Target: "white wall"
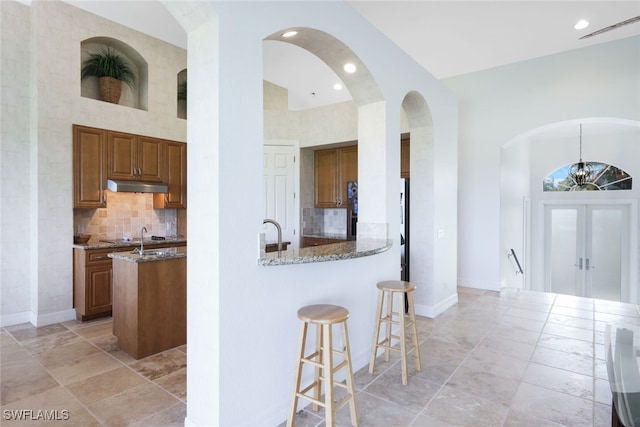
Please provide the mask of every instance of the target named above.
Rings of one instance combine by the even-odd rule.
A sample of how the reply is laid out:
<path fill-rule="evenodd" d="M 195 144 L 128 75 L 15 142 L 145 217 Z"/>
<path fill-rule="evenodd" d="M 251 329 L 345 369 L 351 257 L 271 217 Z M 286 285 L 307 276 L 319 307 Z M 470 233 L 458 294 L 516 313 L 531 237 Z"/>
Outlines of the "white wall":
<path fill-rule="evenodd" d="M 2 83 L 11 89 L 3 89 L 2 103 L 3 143 L 2 173 L 10 173 L 9 178 L 3 181 L 2 260 L 2 324 L 30 321 L 36 326 L 75 318 L 72 306 L 72 264 L 71 249 L 73 232 L 72 163 L 72 123 L 182 141 L 186 141 L 186 121 L 176 118 L 176 97 L 167 94 L 168 90 L 175 89 L 177 73 L 186 67 L 186 51 L 58 1 L 34 1 L 30 7 L 11 1 L 2 1 Z M 148 82 L 148 111 L 115 105 L 80 96 L 81 41 L 96 36 L 111 37 L 125 42 L 145 57 L 151 70 Z M 14 267 L 5 269 L 5 263 Z"/>
<path fill-rule="evenodd" d="M 166 3 L 178 20 L 189 27 L 189 88 L 195 90 L 197 96 L 189 97 L 189 181 L 188 343 L 188 425 L 271 426 L 284 421 L 290 396 L 298 328 L 297 309 L 306 304 L 328 302 L 342 305 L 350 309 L 349 328 L 354 367 L 358 369 L 367 363 L 373 324 L 377 280 L 399 277 L 399 252 L 397 246 L 382 254 L 360 259 L 325 263 L 269 267 L 257 266 L 258 235 L 262 227 L 262 152 L 264 121 L 261 47 L 263 37 L 285 28 L 305 26 L 325 31 L 349 45 L 375 76 L 385 97 L 379 129 L 384 129 L 384 135 L 372 136 L 384 152 L 394 147 L 393 154 L 383 153 L 386 163 L 377 165 L 385 191 L 366 195 L 384 201 L 371 203 L 374 221 L 388 223 L 390 229 L 397 229 L 397 178 L 399 174 L 399 155 L 400 113 L 402 98 L 411 90 L 419 91 L 428 102 L 433 116 L 435 145 L 455 148 L 455 102 L 450 93 L 342 2 L 276 2 L 260 3 L 228 2 L 213 4 L 204 20 L 193 22 L 186 4 Z M 441 164 L 455 172 L 455 150 L 445 150 Z M 448 248 L 451 264 L 455 266 L 455 251 Z M 370 185 L 370 179 L 362 178 L 362 185 Z"/>
<path fill-rule="evenodd" d="M 616 41 L 447 79 L 443 81 L 459 98 L 460 119 L 459 134 L 459 165 L 458 276 L 460 285 L 496 290 L 500 289 L 500 259 L 505 256 L 500 252 L 500 177 L 501 147 L 517 136 L 544 125 L 586 117 L 607 117 L 636 120 L 640 117 L 640 55 L 640 36 Z"/>

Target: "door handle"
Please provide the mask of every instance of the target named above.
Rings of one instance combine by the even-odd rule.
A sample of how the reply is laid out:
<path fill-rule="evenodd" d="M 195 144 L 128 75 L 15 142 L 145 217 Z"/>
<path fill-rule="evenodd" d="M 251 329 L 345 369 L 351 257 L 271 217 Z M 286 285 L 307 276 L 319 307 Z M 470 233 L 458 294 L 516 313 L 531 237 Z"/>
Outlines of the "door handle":
<path fill-rule="evenodd" d="M 586 258 L 585 261 L 585 269 L 587 270 L 591 269 L 595 269 L 595 266 L 590 266 L 590 262 L 589 258 Z"/>
<path fill-rule="evenodd" d="M 581 256 L 578 260 L 578 264 L 574 264 L 574 266 L 578 267 L 581 271 L 583 268 L 583 259 Z M 588 264 L 588 261 L 587 262 Z"/>

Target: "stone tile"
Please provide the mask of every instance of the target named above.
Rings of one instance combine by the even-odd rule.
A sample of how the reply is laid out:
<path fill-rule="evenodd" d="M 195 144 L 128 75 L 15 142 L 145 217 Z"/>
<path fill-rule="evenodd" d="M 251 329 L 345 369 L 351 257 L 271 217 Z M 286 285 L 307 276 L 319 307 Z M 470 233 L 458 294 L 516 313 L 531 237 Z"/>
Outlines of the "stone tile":
<path fill-rule="evenodd" d="M 482 397 L 507 407 L 517 391 L 520 380 L 496 375 L 490 372 L 463 364 L 455 373 L 453 377 L 447 382 L 447 386 L 476 396 Z M 490 393 L 486 392 L 490 389 Z"/>
<path fill-rule="evenodd" d="M 490 400 L 466 393 L 453 387 L 446 385 L 438 393 L 429 403 L 422 414 L 447 422 L 456 426 L 478 426 L 480 419 L 482 427 L 502 426 L 508 412 L 508 407 Z"/>
<path fill-rule="evenodd" d="M 540 335 L 539 331 L 528 330 L 518 325 L 518 326 L 500 323 L 502 324 L 497 325 L 489 332 L 488 337 L 492 337 L 496 336 L 508 340 L 532 345 L 536 344 Z"/>
<path fill-rule="evenodd" d="M 99 323 L 77 328 L 73 331 L 79 335 L 88 340 L 98 337 L 112 334 L 113 328 L 112 322 L 99 322 Z"/>
<path fill-rule="evenodd" d="M 169 407 L 176 406 L 180 401 L 153 383 L 147 383 L 127 390 L 119 394 L 99 401 L 87 407 L 94 415 L 102 425 L 107 427 L 116 426 L 131 425 L 141 421 Z"/>
<path fill-rule="evenodd" d="M 420 414 L 410 425 L 410 427 L 454 427 L 454 425 L 446 422 L 426 415 Z"/>
<path fill-rule="evenodd" d="M 154 380 L 161 377 L 172 373 L 182 368 L 186 367 L 186 354 L 174 349 L 165 352 L 150 356 L 132 363 L 129 366 L 136 371 L 150 380 Z"/>
<path fill-rule="evenodd" d="M 595 402 L 594 405 L 594 414 L 593 427 L 610 427 L 611 425 L 612 408 L 610 404 L 607 405 L 600 403 Z"/>
<path fill-rule="evenodd" d="M 181 368 L 176 371 L 169 374 L 161 377 L 156 380 L 155 379 L 155 383 L 162 387 L 165 390 L 182 401 L 186 401 L 186 380 L 187 372 L 186 368 Z"/>
<path fill-rule="evenodd" d="M 594 392 L 593 382 L 594 383 L 593 377 L 565 370 L 534 363 L 530 363 L 523 378 L 524 382 L 585 399 L 593 400 Z"/>
<path fill-rule="evenodd" d="M 538 346 L 570 353 L 578 354 L 590 357 L 594 357 L 594 347 L 593 343 L 575 339 L 551 335 L 543 333 L 539 339 Z"/>
<path fill-rule="evenodd" d="M 4 406 L 8 404 L 46 391 L 59 386 L 56 380 L 35 360 L 29 357 L 28 359 L 11 363 L 3 364 L 0 370 L 1 386 L 0 404 Z"/>
<path fill-rule="evenodd" d="M 117 337 L 110 335 L 104 335 L 91 339 L 90 342 L 91 342 L 103 351 L 125 364 L 129 364 L 134 362 L 137 360 L 120 349 L 117 343 Z"/>
<path fill-rule="evenodd" d="M 364 389 L 365 392 L 374 395 L 383 399 L 403 406 L 408 410 L 419 412 L 437 392 L 440 386 L 411 375 L 406 386 L 402 384 L 401 374 L 400 370 L 391 369 L 386 371 Z"/>
<path fill-rule="evenodd" d="M 531 320 L 545 321 L 550 313 L 546 312 L 521 308 L 516 307 L 512 307 L 512 308 L 508 310 L 506 314 L 510 316 L 519 317 Z"/>
<path fill-rule="evenodd" d="M 563 425 L 528 414 L 519 412 L 512 409 L 510 409 L 506 420 L 503 427 L 562 427 Z"/>
<path fill-rule="evenodd" d="M 552 335 L 563 337 L 576 339 L 592 343 L 594 342 L 594 334 L 593 330 L 584 329 L 580 328 L 552 323 L 548 322 L 543 330 L 543 334 Z"/>
<path fill-rule="evenodd" d="M 533 353 L 531 361 L 537 363 L 587 375 L 592 375 L 594 367 L 594 359 L 588 355 L 574 354 L 542 347 L 537 347 Z"/>
<path fill-rule="evenodd" d="M 590 299 L 586 299 L 578 297 L 566 295 L 558 295 L 555 301 L 555 306 L 559 306 L 587 311 L 593 311 L 594 307 L 594 302 Z"/>
<path fill-rule="evenodd" d="M 58 323 L 40 327 L 35 327 L 29 323 L 24 323 L 22 324 L 10 326 L 5 328 L 16 340 L 20 342 L 25 340 L 57 333 L 67 331 L 69 329 Z"/>
<path fill-rule="evenodd" d="M 492 335 L 486 338 L 476 349 L 488 349 L 496 353 L 509 356 L 518 359 L 528 360 L 530 357 L 535 347 L 530 344 L 512 341 Z"/>
<path fill-rule="evenodd" d="M 3 417 L 2 426 L 16 426 L 20 427 L 29 426 L 55 426 L 68 425 L 88 427 L 97 427 L 101 424 L 62 387 L 56 387 L 37 394 L 31 395 L 25 398 L 3 407 Z M 14 419 L 6 420 L 6 410 L 11 414 L 15 414 L 22 410 L 23 420 Z"/>
<path fill-rule="evenodd" d="M 82 338 L 77 337 L 77 339 L 69 343 L 51 348 L 47 347 L 47 349 L 39 353 L 35 358 L 47 369 L 51 369 L 62 366 L 69 365 L 71 362 L 93 354 L 97 354 L 101 353 L 99 349 Z"/>
<path fill-rule="evenodd" d="M 30 354 L 19 344 L 12 338 L 10 337 L 7 339 L 2 338 L 2 343 L 0 343 L 0 365 L 7 363 L 24 361 L 32 358 Z"/>
<path fill-rule="evenodd" d="M 596 312 L 613 314 L 631 317 L 640 317 L 640 313 L 636 305 L 618 302 L 601 300 L 594 300 L 594 308 Z"/>
<path fill-rule="evenodd" d="M 634 317 L 617 314 L 605 313 L 599 312 L 595 312 L 595 320 L 603 322 L 613 324 L 626 325 L 640 325 L 640 317 L 632 316 Z"/>
<path fill-rule="evenodd" d="M 429 382 L 440 385 L 444 384 L 458 367 L 458 365 L 450 361 L 441 359 L 434 357 L 424 357 L 421 353 L 421 371 L 415 370 L 414 363 L 408 363 L 408 372 L 411 377 L 416 377 Z M 401 374 L 401 367 L 399 363 L 392 366 L 391 369 Z"/>
<path fill-rule="evenodd" d="M 86 356 L 73 359 L 62 365 L 59 365 L 49 370 L 50 374 L 61 384 L 64 385 L 83 380 L 114 369 L 123 365 L 122 363 L 111 357 L 103 352 L 97 352 Z"/>
<path fill-rule="evenodd" d="M 612 401 L 612 397 L 610 385 L 608 379 L 595 379 L 595 401 L 599 403 L 610 405 Z"/>
<path fill-rule="evenodd" d="M 180 403 L 155 414 L 134 425 L 137 427 L 182 427 L 185 425 L 186 411 L 186 403 Z"/>
<path fill-rule="evenodd" d="M 295 423 L 296 427 L 315 427 L 320 425 L 323 421 L 324 413 L 322 409 L 316 413 L 312 411 L 309 405 L 308 409 L 300 410 L 296 415 L 295 419 Z M 278 427 L 286 427 L 287 423 L 287 419 L 285 421 L 278 425 Z"/>
<path fill-rule="evenodd" d="M 593 401 L 584 399 L 523 382 L 521 383 L 517 393 L 512 402 L 511 409 L 524 413 L 569 426 L 592 426 L 593 416 Z"/>
<path fill-rule="evenodd" d="M 66 329 L 63 331 L 59 332 L 26 339 L 21 342 L 24 348 L 32 355 L 37 356 L 49 350 L 55 349 L 68 344 L 84 342 L 76 333 Z"/>
<path fill-rule="evenodd" d="M 420 345 L 420 353 L 422 358 L 434 357 L 440 359 L 447 360 L 453 363 L 459 364 L 465 359 L 470 352 L 470 349 L 457 344 L 448 342 L 432 337 Z"/>
<path fill-rule="evenodd" d="M 497 352 L 490 348 L 484 347 L 477 347 L 460 366 L 470 368 L 479 371 L 487 372 L 497 376 L 518 380 L 522 378 L 529 362 L 529 356 L 525 359 L 515 357 Z"/>
<path fill-rule="evenodd" d="M 356 397 L 356 403 L 358 415 L 358 424 L 361 426 L 380 427 L 399 426 L 409 426 L 410 424 L 417 415 L 417 413 L 401 405 L 381 399 L 380 398 L 365 392 L 359 392 Z M 350 413 L 348 405 L 346 405 L 336 412 L 336 426 L 343 427 L 351 426 Z M 324 427 L 324 423 L 319 424 Z"/>
<path fill-rule="evenodd" d="M 103 399 L 113 396 L 137 386 L 149 382 L 147 380 L 127 367 L 122 366 L 117 368 L 67 385 L 67 390 L 75 396 L 79 401 L 85 405 L 89 405 Z"/>
<path fill-rule="evenodd" d="M 587 310 L 578 308 L 555 305 L 554 306 L 551 311 L 551 315 L 556 314 L 587 319 L 594 319 L 594 314 L 592 310 Z"/>
<path fill-rule="evenodd" d="M 509 327 L 513 327 L 529 331 L 537 332 L 541 332 L 545 324 L 545 320 L 528 319 L 523 317 L 510 315 L 506 315 L 501 317 L 500 321 L 500 325 L 505 325 Z"/>
<path fill-rule="evenodd" d="M 592 319 L 588 319 L 577 317 L 570 316 L 559 314 L 551 314 L 548 319 L 548 323 L 556 324 L 578 328 L 592 330 L 594 329 L 594 322 Z"/>

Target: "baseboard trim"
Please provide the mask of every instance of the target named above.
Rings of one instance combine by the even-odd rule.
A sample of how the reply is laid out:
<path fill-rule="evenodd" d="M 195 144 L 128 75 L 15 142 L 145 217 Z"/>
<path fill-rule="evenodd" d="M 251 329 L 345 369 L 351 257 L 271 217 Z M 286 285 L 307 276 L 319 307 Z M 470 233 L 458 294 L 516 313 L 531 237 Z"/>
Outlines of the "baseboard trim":
<path fill-rule="evenodd" d="M 416 315 L 424 316 L 430 318 L 434 318 L 448 309 L 454 305 L 458 303 L 458 296 L 456 292 L 454 294 L 437 304 L 433 306 L 429 306 L 417 304 L 414 303 Z"/>
<path fill-rule="evenodd" d="M 49 325 L 51 324 L 73 320 L 76 318 L 76 313 L 74 309 L 65 310 L 51 313 L 39 314 L 31 313 L 31 323 L 37 327 Z"/>
<path fill-rule="evenodd" d="M 23 323 L 31 323 L 31 317 L 32 313 L 29 311 L 25 311 L 21 312 L 4 315 L 0 316 L 0 327 L 4 327 L 11 326 Z"/>

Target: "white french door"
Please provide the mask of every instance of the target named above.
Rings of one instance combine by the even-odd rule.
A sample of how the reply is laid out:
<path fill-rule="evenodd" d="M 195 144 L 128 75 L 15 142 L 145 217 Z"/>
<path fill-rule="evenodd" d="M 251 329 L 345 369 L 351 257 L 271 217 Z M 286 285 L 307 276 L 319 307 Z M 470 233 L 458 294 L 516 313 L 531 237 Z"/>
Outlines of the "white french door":
<path fill-rule="evenodd" d="M 550 292 L 618 301 L 628 302 L 630 297 L 629 290 L 629 238 L 630 214 L 628 205 L 608 205 L 580 204 L 578 205 L 546 205 L 545 210 L 545 290 Z"/>

